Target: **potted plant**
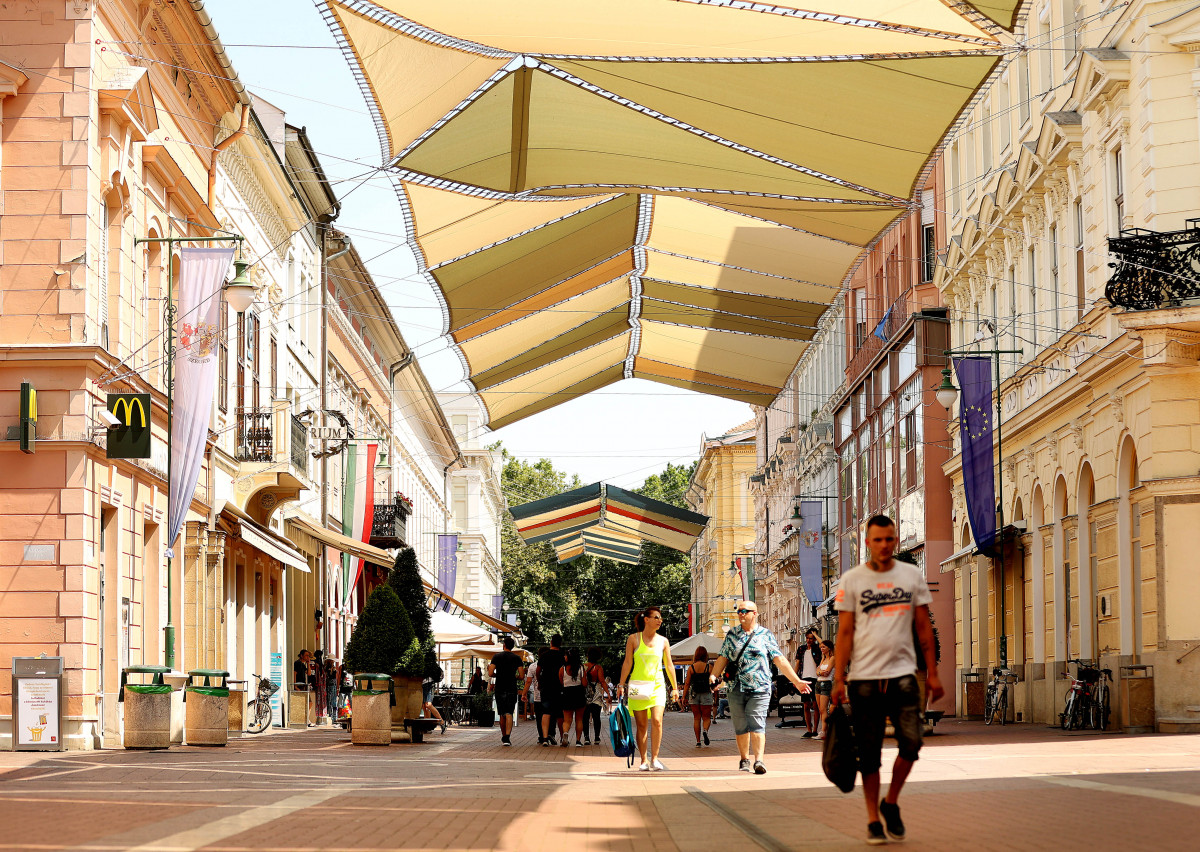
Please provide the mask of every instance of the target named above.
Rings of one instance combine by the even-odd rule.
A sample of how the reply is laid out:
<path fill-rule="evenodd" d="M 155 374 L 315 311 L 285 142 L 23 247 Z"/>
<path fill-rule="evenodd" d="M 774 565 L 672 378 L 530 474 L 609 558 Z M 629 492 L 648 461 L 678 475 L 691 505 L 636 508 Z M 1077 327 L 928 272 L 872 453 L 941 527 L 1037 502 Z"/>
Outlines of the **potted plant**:
<path fill-rule="evenodd" d="M 410 640 L 401 654 L 406 656 L 402 664 L 399 656 L 390 671 L 394 671 L 397 702 L 394 719 L 402 729 L 404 718 L 419 718 L 423 706 L 422 685 L 425 676 L 436 676 L 437 663 L 433 648 L 431 617 L 427 602 L 428 597 L 421 579 L 419 566 L 414 549 L 406 547 L 399 552 L 386 585 L 394 592 L 408 615 L 415 640 L 419 646 L 415 651 Z"/>
<path fill-rule="evenodd" d="M 470 713 L 472 722 L 480 727 L 493 727 L 495 722 L 495 714 L 493 708 L 493 696 L 488 693 L 472 695 L 470 702 Z"/>
<path fill-rule="evenodd" d="M 373 591 L 367 601 L 346 647 L 343 666 L 352 673 L 370 673 L 391 674 L 411 657 L 412 647 L 417 641 L 408 615 L 395 592 L 384 584 Z M 378 710 L 383 716 L 379 719 L 371 718 L 368 723 L 371 730 L 386 730 L 389 724 L 394 731 L 397 706 L 388 702 Z M 354 730 L 353 736 L 358 737 L 365 719 L 360 721 L 356 702 Z M 387 745 L 386 741 L 372 741 Z"/>

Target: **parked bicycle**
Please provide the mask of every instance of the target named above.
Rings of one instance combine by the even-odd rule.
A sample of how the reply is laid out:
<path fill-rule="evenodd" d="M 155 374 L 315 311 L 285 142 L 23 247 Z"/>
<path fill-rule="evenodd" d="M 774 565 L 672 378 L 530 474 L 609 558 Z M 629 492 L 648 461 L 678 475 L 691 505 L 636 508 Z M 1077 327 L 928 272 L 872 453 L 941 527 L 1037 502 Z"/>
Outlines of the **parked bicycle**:
<path fill-rule="evenodd" d="M 1060 723 L 1063 730 L 1080 729 L 1087 726 L 1097 730 L 1107 729 L 1110 715 L 1110 688 L 1108 684 L 1112 682 L 1112 669 L 1100 669 L 1089 661 L 1075 659 L 1067 662 L 1076 666 L 1076 674 L 1066 695 L 1064 711 L 1060 717 Z"/>
<path fill-rule="evenodd" d="M 247 710 L 247 731 L 251 733 L 262 733 L 270 725 L 272 717 L 271 698 L 279 689 L 279 685 L 269 679 L 253 673 L 252 677 L 258 680 L 255 696 L 249 703 Z"/>
<path fill-rule="evenodd" d="M 985 700 L 985 724 L 990 725 L 998 717 L 1000 725 L 1005 725 L 1007 721 L 1008 708 L 1010 701 L 1010 686 L 1018 681 L 1018 676 L 1008 668 L 993 668 L 993 677 L 988 685 Z"/>

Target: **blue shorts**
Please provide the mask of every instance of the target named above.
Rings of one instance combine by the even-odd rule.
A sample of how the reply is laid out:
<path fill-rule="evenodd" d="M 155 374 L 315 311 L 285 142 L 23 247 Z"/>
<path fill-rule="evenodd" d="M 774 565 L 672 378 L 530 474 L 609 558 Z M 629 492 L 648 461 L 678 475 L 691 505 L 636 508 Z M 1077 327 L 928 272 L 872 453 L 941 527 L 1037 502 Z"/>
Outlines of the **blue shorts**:
<path fill-rule="evenodd" d="M 727 694 L 735 735 L 765 732 L 766 721 L 771 692 L 745 692 L 729 689 Z"/>

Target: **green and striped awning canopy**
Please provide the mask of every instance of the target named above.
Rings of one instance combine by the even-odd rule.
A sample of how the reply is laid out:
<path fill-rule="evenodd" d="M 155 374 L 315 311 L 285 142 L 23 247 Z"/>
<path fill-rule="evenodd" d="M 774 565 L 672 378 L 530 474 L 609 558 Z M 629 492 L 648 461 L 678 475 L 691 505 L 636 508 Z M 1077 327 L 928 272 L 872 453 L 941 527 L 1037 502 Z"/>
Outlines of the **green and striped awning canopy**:
<path fill-rule="evenodd" d="M 530 543 L 550 542 L 554 546 L 558 562 L 565 564 L 586 555 L 629 563 L 638 562 L 642 542 L 651 541 L 684 552 L 688 551 L 707 523 L 708 517 L 610 485 L 596 483 L 509 509 L 521 538 Z"/>

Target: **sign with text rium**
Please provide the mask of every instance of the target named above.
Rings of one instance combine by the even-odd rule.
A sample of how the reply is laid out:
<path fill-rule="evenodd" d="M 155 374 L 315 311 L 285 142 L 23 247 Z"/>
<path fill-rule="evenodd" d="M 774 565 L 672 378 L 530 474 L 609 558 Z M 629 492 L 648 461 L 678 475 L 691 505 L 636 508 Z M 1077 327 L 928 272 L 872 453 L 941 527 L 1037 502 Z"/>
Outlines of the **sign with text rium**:
<path fill-rule="evenodd" d="M 107 395 L 107 408 L 119 421 L 119 425 L 108 430 L 107 459 L 149 459 L 151 455 L 151 435 L 152 431 L 151 394 L 116 393 Z"/>

